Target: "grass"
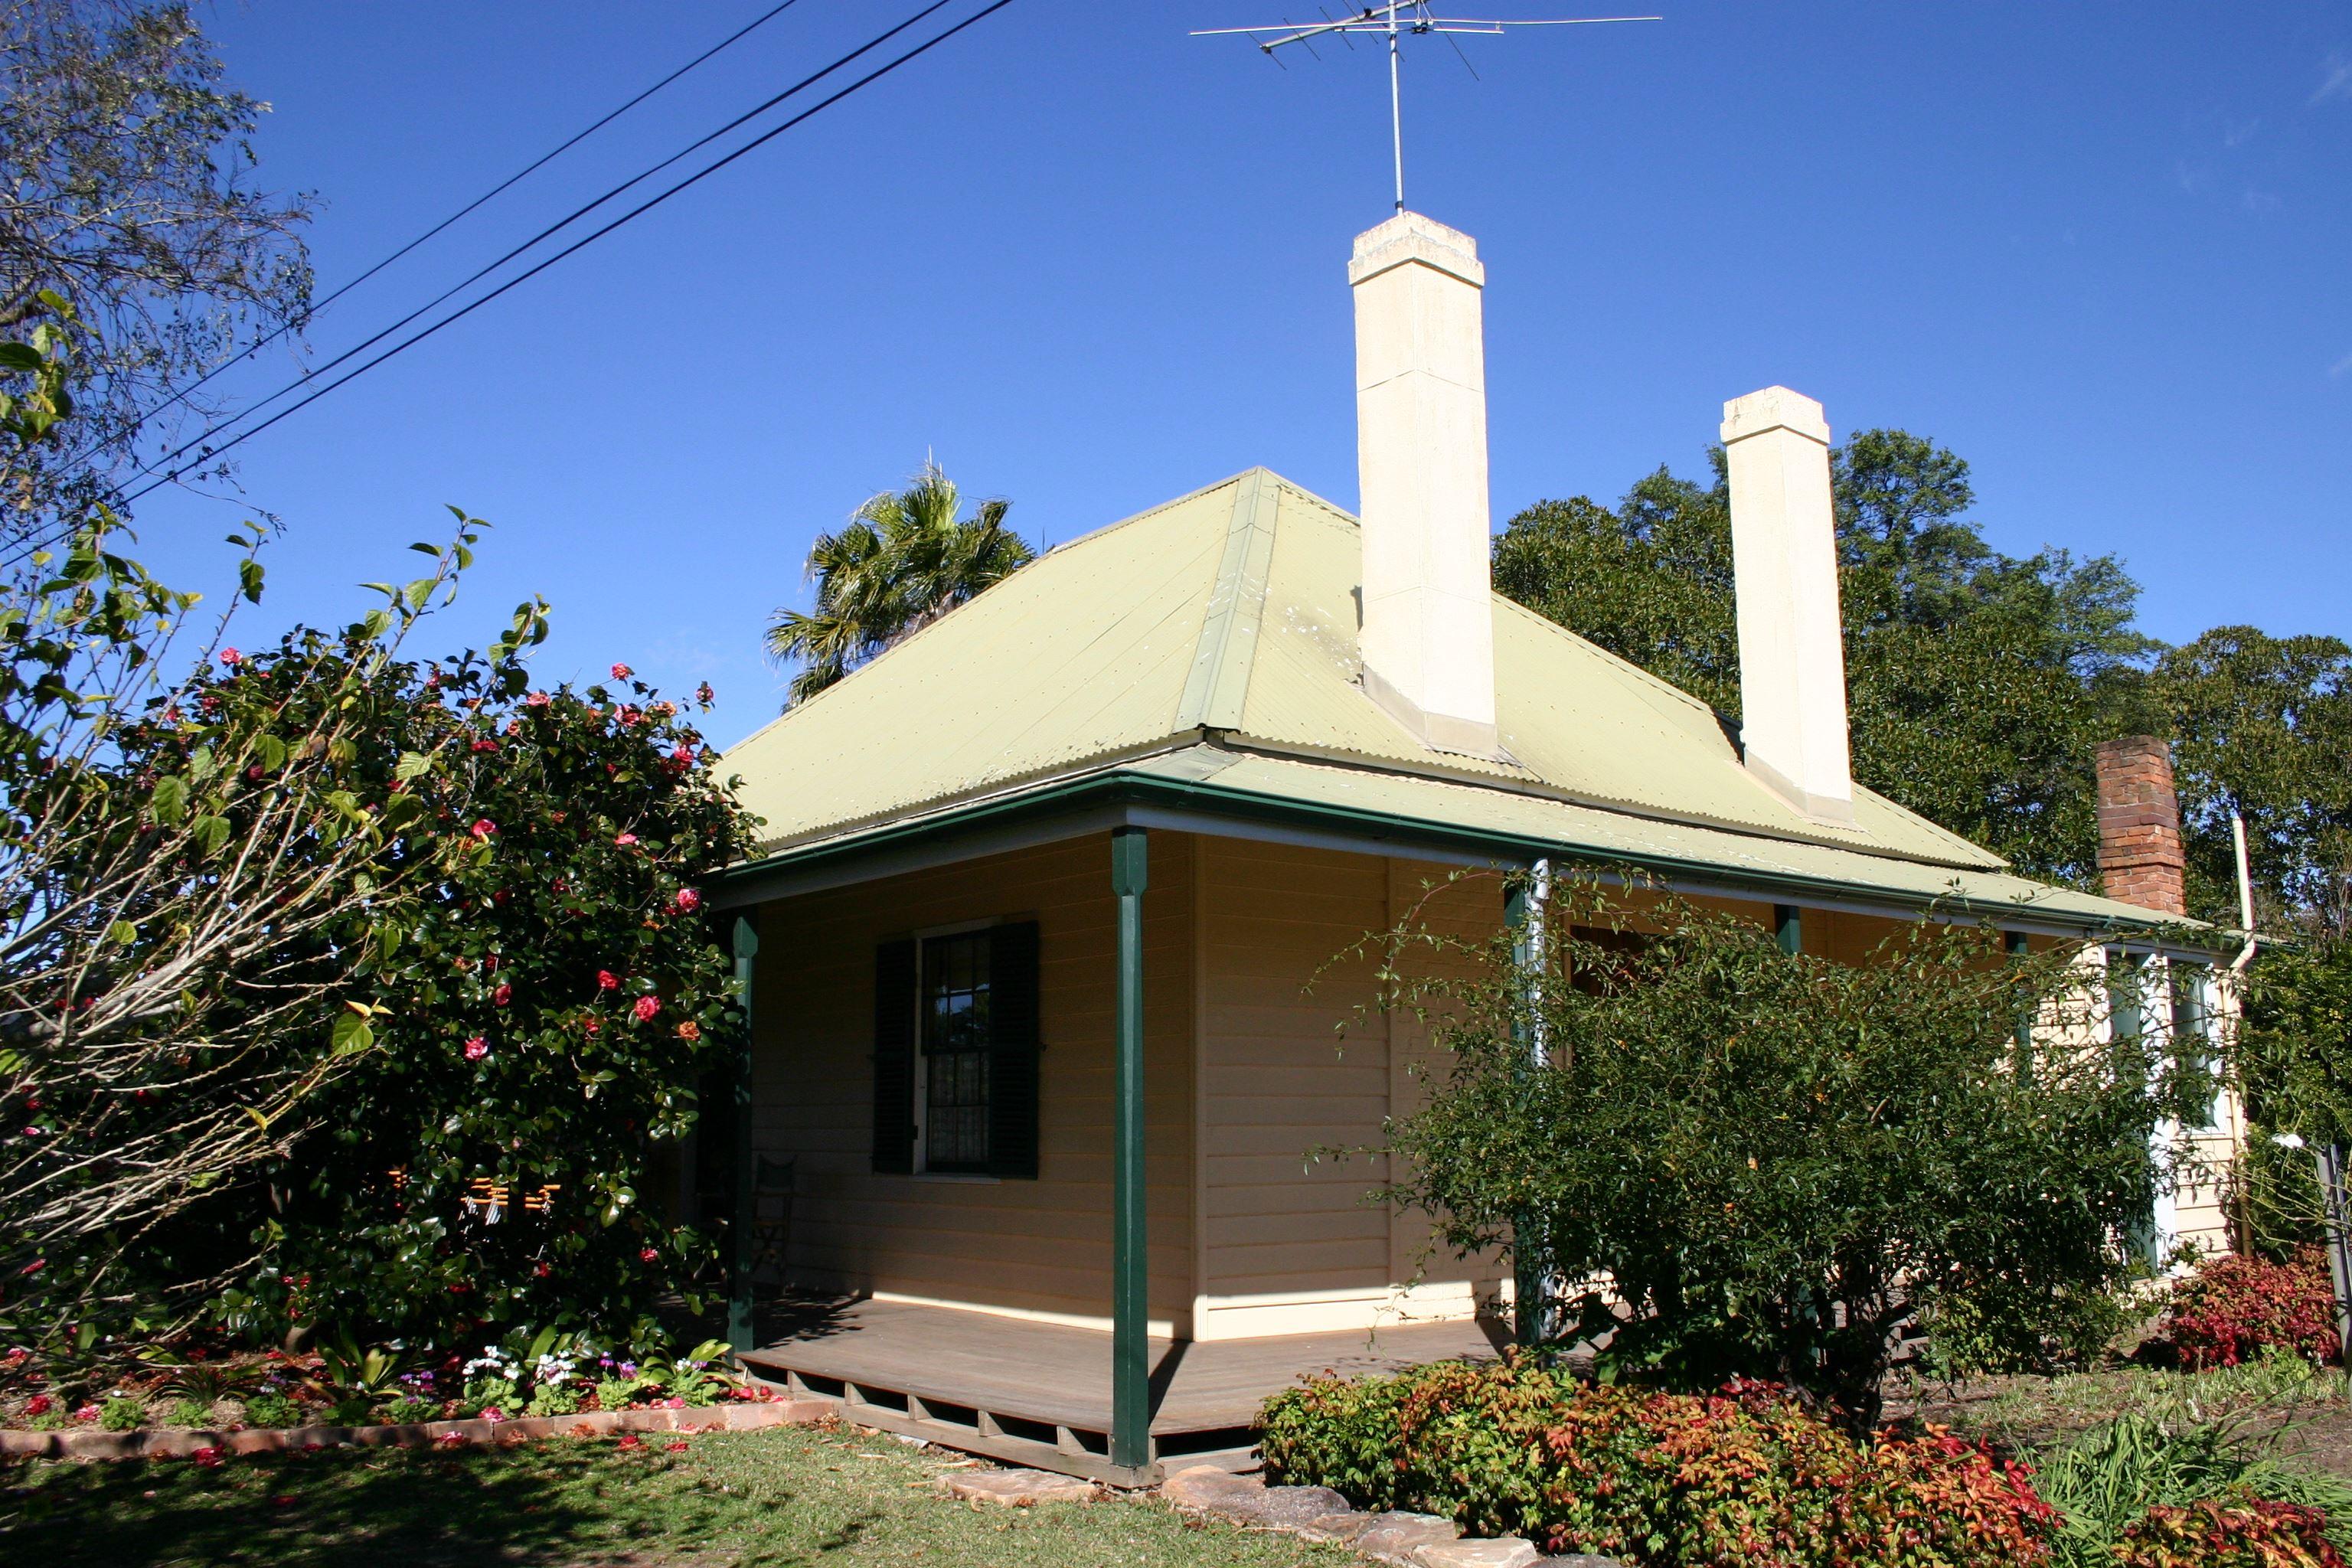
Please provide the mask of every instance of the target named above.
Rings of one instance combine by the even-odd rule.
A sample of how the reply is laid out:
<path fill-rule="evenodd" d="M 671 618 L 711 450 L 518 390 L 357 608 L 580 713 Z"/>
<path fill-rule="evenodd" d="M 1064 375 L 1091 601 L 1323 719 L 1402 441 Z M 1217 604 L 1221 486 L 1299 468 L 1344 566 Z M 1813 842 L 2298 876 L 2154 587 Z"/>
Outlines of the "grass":
<path fill-rule="evenodd" d="M 132 1568 L 209 1568 L 219 1563 L 303 1568 L 378 1562 L 416 1568 L 480 1564 L 715 1568 L 719 1564 L 922 1564 L 924 1568 L 1088 1568 L 1127 1563 L 1162 1568 L 1341 1568 L 1356 1560 L 1337 1549 L 1181 1515 L 1161 1504 L 1112 1500 L 1020 1510 L 958 1502 L 938 1489 L 939 1479 L 971 1462 L 855 1432 L 790 1427 L 683 1437 L 649 1434 L 635 1450 L 610 1439 L 562 1439 L 498 1450 L 361 1450 L 234 1459 L 209 1469 L 186 1461 L 25 1464 L 0 1471 L 0 1561 Z"/>

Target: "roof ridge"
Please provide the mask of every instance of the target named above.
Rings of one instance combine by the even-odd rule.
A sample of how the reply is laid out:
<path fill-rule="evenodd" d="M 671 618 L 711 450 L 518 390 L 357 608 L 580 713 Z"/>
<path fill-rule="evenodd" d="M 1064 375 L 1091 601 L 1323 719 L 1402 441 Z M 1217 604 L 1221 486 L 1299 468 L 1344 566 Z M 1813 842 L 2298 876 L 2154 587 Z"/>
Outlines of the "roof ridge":
<path fill-rule="evenodd" d="M 1239 475 L 1223 550 L 1207 604 L 1200 638 L 1173 723 L 1177 732 L 1203 728 L 1234 730 L 1241 725 L 1266 599 L 1278 509 L 1279 477 L 1261 467 Z"/>

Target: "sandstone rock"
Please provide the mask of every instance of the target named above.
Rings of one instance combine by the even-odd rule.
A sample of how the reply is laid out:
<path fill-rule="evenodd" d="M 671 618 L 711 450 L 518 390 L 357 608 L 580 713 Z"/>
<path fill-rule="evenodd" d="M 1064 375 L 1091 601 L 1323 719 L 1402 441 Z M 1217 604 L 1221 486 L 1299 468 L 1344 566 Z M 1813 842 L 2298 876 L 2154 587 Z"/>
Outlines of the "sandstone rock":
<path fill-rule="evenodd" d="M 1350 1542 L 1380 1516 L 1351 1510 L 1325 1515 L 1298 1527 L 1298 1534 L 1309 1541 L 1342 1543 Z"/>
<path fill-rule="evenodd" d="M 948 1492 L 960 1499 L 1024 1508 L 1049 1502 L 1085 1501 L 1096 1496 L 1095 1485 L 1081 1479 L 1037 1469 L 975 1470 L 947 1479 Z"/>
<path fill-rule="evenodd" d="M 1164 1479 L 1160 1489 L 1161 1497 L 1181 1508 L 1209 1513 L 1250 1526 L 1297 1531 L 1330 1516 L 1352 1513 L 1346 1498 L 1328 1488 L 1266 1485 L 1262 1477 L 1235 1475 L 1213 1466 L 1194 1466 Z"/>
<path fill-rule="evenodd" d="M 1460 1528 L 1449 1520 L 1428 1514 L 1391 1511 L 1371 1516 L 1365 1529 L 1357 1533 L 1350 1543 L 1356 1551 L 1391 1563 L 1412 1565 L 1414 1552 L 1421 1547 L 1455 1541 Z"/>
<path fill-rule="evenodd" d="M 1413 1561 L 1423 1568 L 1529 1568 L 1540 1556 L 1532 1543 L 1519 1537 L 1495 1539 L 1458 1540 L 1421 1546 L 1412 1552 Z"/>
<path fill-rule="evenodd" d="M 1165 1478 L 1159 1489 L 1163 1500 L 1188 1510 L 1223 1512 L 1229 1509 L 1253 1506 L 1255 1499 L 1266 1489 L 1262 1477 L 1235 1475 L 1216 1466 L 1200 1465 L 1187 1468 Z"/>

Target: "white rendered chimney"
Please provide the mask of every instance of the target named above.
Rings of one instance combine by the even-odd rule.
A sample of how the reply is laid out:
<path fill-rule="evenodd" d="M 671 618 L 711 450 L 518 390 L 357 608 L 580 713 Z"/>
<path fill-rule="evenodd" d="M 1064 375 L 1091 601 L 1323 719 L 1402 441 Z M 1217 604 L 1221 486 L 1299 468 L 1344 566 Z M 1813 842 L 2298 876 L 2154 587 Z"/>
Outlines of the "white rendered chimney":
<path fill-rule="evenodd" d="M 1721 431 L 1728 466 L 1741 688 L 1743 751 L 1748 769 L 1810 816 L 1834 822 L 1853 821 L 1853 791 L 1827 426 L 1819 402 L 1775 385 L 1727 403 Z"/>
<path fill-rule="evenodd" d="M 1482 303 L 1484 274 L 1472 237 L 1408 211 L 1357 237 L 1349 273 L 1355 306 L 1362 565 L 1361 650 L 1366 691 L 1425 744 L 1436 750 L 1486 756 L 1500 754 L 1496 721 Z"/>

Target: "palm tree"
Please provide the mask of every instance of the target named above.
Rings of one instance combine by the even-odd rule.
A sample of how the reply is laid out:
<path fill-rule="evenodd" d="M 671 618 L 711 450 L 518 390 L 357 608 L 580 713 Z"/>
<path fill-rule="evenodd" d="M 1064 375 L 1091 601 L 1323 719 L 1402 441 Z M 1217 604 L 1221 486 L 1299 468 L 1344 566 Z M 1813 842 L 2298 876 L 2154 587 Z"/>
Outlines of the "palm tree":
<path fill-rule="evenodd" d="M 1034 559 L 1031 546 L 1003 524 L 1011 503 L 999 498 L 982 501 L 973 518 L 959 520 L 960 492 L 937 464 L 929 460 L 903 491 L 878 493 L 858 507 L 842 531 L 815 537 L 807 562 L 808 576 L 816 585 L 814 608 L 807 612 L 779 608 L 764 637 L 770 657 L 801 664 L 786 692 L 786 709 L 822 691 L 869 659 Z"/>

